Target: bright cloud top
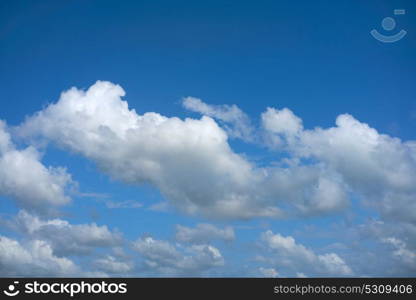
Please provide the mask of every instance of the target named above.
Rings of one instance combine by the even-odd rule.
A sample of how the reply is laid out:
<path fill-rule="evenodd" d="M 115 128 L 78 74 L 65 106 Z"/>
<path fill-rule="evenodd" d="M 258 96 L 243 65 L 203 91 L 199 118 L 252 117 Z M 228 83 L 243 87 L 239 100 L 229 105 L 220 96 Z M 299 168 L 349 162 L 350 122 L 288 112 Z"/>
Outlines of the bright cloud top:
<path fill-rule="evenodd" d="M 260 261 L 265 261 L 272 265 L 274 265 L 287 268 L 295 273 L 287 275 L 293 275 L 300 272 L 314 275 L 315 276 L 341 276 L 352 275 L 353 272 L 350 267 L 346 264 L 344 260 L 334 253 L 317 254 L 312 251 L 301 244 L 296 243 L 293 237 L 289 236 L 286 237 L 279 234 L 274 234 L 272 231 L 268 230 L 261 235 L 261 241 L 264 243 L 268 250 L 269 256 L 260 259 Z"/>
<path fill-rule="evenodd" d="M 0 235 L 0 264 L 2 272 L 2 276 L 77 276 L 82 273 L 81 269 L 70 260 L 64 257 L 58 257 L 53 254 L 52 248 L 47 242 L 40 240 L 34 240 L 22 245 L 17 241 Z"/>
<path fill-rule="evenodd" d="M 374 206 L 386 217 L 413 222 L 416 221 L 416 170 L 416 141 L 403 142 L 400 140 L 378 132 L 364 123 L 360 122 L 350 115 L 344 114 L 337 117 L 336 126 L 328 129 L 316 128 L 312 130 L 304 130 L 300 119 L 287 109 L 279 110 L 269 109 L 262 116 L 262 124 L 271 134 L 271 139 L 278 149 L 289 152 L 295 158 L 312 158 L 318 160 L 323 165 L 339 176 L 340 180 L 345 183 L 349 191 L 361 197 L 366 202 Z M 322 196 L 328 198 L 328 194 Z M 329 194 L 332 199 L 336 198 Z"/>
<path fill-rule="evenodd" d="M 71 224 L 67 221 L 60 219 L 43 220 L 36 216 L 30 214 L 25 211 L 20 211 L 14 219 L 8 222 L 9 227 L 16 231 L 24 234 L 32 239 L 37 239 L 47 241 L 53 247 L 54 253 L 60 256 L 74 255 L 82 255 L 91 253 L 95 248 L 104 247 L 113 247 L 121 245 L 123 240 L 121 234 L 117 232 L 111 232 L 105 225 L 99 226 L 94 223 L 90 224 L 81 224 L 75 225 Z"/>
<path fill-rule="evenodd" d="M 150 271 L 163 276 L 193 276 L 200 275 L 212 268 L 216 267 L 220 267 L 224 265 L 224 260 L 219 250 L 213 246 L 205 244 L 191 245 L 192 246 L 173 245 L 167 241 L 157 240 L 151 237 L 147 237 L 139 239 L 133 243 L 133 248 L 144 257 L 144 266 Z"/>

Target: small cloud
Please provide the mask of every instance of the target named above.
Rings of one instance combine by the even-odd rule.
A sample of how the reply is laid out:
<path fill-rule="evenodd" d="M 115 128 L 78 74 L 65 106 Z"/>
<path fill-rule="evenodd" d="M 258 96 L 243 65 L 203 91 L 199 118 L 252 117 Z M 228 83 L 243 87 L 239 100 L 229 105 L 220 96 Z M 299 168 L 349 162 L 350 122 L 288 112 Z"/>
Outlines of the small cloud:
<path fill-rule="evenodd" d="M 254 129 L 251 123 L 249 118 L 240 108 L 235 105 L 211 105 L 204 102 L 200 99 L 192 97 L 187 97 L 183 99 L 182 105 L 185 109 L 205 115 L 216 119 L 222 121 L 225 128 L 229 135 L 234 138 L 239 138 L 247 142 L 254 141 Z"/>
<path fill-rule="evenodd" d="M 169 210 L 169 206 L 168 202 L 160 202 L 150 206 L 148 209 L 152 211 L 163 212 L 168 212 Z"/>
<path fill-rule="evenodd" d="M 85 193 L 80 192 L 76 194 L 80 197 L 87 198 L 109 198 L 110 196 L 109 194 L 99 193 Z"/>
<path fill-rule="evenodd" d="M 119 208 L 139 208 L 143 206 L 142 204 L 136 201 L 132 200 L 119 201 L 115 201 L 107 200 L 105 203 L 106 207 L 110 209 Z"/>

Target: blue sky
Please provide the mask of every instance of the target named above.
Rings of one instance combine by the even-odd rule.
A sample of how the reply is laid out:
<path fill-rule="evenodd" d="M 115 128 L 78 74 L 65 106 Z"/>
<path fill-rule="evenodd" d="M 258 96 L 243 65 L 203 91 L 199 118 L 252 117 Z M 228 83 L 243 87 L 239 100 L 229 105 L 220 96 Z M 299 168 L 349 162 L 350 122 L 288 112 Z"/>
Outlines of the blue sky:
<path fill-rule="evenodd" d="M 0 126 L 0 240 L 5 247 L 22 255 L 14 257 L 7 251 L 0 252 L 0 275 L 11 276 L 290 276 L 414 276 L 416 272 L 416 151 L 415 18 L 416 4 L 411 1 L 124 1 L 3 1 L 0 5 Z M 406 37 L 394 43 L 376 41 L 369 33 L 373 28 L 387 35 L 406 29 Z M 381 27 L 381 20 L 390 16 L 396 20 L 396 28 L 389 33 Z M 405 15 L 394 15 L 394 9 L 406 9 Z M 7 262 L 12 258 L 20 263 L 11 267 Z"/>

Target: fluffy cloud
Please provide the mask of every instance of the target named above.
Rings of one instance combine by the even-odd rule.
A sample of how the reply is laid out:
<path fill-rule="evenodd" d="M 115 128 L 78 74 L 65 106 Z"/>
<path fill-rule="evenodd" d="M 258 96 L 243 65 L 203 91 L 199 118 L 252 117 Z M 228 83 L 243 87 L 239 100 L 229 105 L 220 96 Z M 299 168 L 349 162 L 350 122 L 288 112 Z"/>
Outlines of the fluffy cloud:
<path fill-rule="evenodd" d="M 245 157 L 234 152 L 228 144 L 228 134 L 210 116 L 231 124 L 247 124 L 245 114 L 235 106 L 211 106 L 195 98 L 186 98 L 183 103 L 186 108 L 205 114 L 201 119 L 188 119 L 168 118 L 156 113 L 139 114 L 120 98 L 125 94 L 121 87 L 108 82 L 98 82 L 85 91 L 73 88 L 63 93 L 58 101 L 28 119 L 16 130 L 21 136 L 28 137 L 40 136 L 52 141 L 64 148 L 80 153 L 96 162 L 103 171 L 122 181 L 135 184 L 152 183 L 180 210 L 191 215 L 203 215 L 213 218 L 229 218 L 244 219 L 258 217 L 281 217 L 305 215 L 315 215 L 340 211 L 348 207 L 350 195 L 359 196 L 364 203 L 376 207 L 383 216 L 413 222 L 416 218 L 416 176 L 416 141 L 405 142 L 379 133 L 374 129 L 346 114 L 338 116 L 335 127 L 307 130 L 303 128 L 302 120 L 286 108 L 280 110 L 269 108 L 261 116 L 263 128 L 275 150 L 288 152 L 288 157 L 268 166 L 259 167 Z"/>
<path fill-rule="evenodd" d="M 403 142 L 400 140 L 378 132 L 364 123 L 360 122 L 350 115 L 344 114 L 337 117 L 336 126 L 327 129 L 317 128 L 310 130 L 304 130 L 300 119 L 287 109 L 279 110 L 269 109 L 262 117 L 264 129 L 271 133 L 274 144 L 279 146 L 281 150 L 287 151 L 293 157 L 297 159 L 312 159 L 324 166 L 330 172 L 336 174 L 352 193 L 361 197 L 365 203 L 372 205 L 378 209 L 384 217 L 412 222 L 416 221 L 416 141 Z M 332 193 L 338 193 L 334 188 Z"/>
<path fill-rule="evenodd" d="M 406 222 L 370 220 L 362 224 L 355 226 L 349 226 L 346 237 L 346 241 L 347 245 L 352 245 L 348 249 L 348 254 L 356 266 L 355 268 L 361 273 L 371 276 L 413 276 L 416 271 L 416 225 Z M 382 260 L 378 259 L 381 257 L 385 258 Z"/>
<path fill-rule="evenodd" d="M 230 136 L 234 138 L 238 138 L 242 139 L 246 141 L 254 141 L 254 131 L 249 118 L 244 112 L 235 105 L 210 105 L 204 102 L 200 99 L 192 97 L 185 97 L 182 103 L 185 108 L 191 111 L 200 113 L 200 114 L 214 118 L 225 123 L 224 126 L 227 132 Z"/>
<path fill-rule="evenodd" d="M 189 214 L 201 214 L 214 218 L 231 218 L 244 219 L 256 217 L 281 217 L 291 214 L 314 214 L 327 213 L 342 209 L 347 205 L 346 192 L 345 187 L 339 177 L 323 165 L 306 165 L 258 167 L 242 156 L 232 151 L 228 143 L 226 132 L 210 117 L 204 116 L 200 119 L 188 119 L 168 118 L 156 113 L 147 113 L 140 115 L 128 108 L 128 104 L 120 98 L 125 94 L 121 87 L 108 82 L 98 82 L 85 91 L 73 88 L 63 93 L 58 102 L 49 106 L 28 119 L 16 131 L 22 136 L 27 137 L 40 136 L 53 141 L 62 147 L 82 154 L 95 161 L 103 171 L 122 181 L 137 184 L 149 182 L 155 185 L 178 209 Z M 241 114 L 237 110 L 229 107 L 213 108 L 193 99 L 188 99 L 185 105 L 189 108 L 227 120 L 235 120 L 232 116 Z M 285 212 L 279 206 L 285 207 Z"/>
<path fill-rule="evenodd" d="M 263 113 L 261 117 L 263 127 L 268 131 L 275 133 L 284 135 L 289 136 L 297 134 L 303 129 L 302 120 L 294 115 L 292 111 L 286 108 L 279 110 L 272 108 L 267 108 L 266 112 Z"/>
<path fill-rule="evenodd" d="M 193 245 L 188 247 L 184 247 L 180 245 L 173 245 L 166 241 L 153 239 L 151 236 L 139 239 L 133 243 L 133 247 L 144 259 L 145 270 L 153 274 L 167 276 L 201 276 L 211 269 L 216 267 L 220 267 L 224 265 L 224 260 L 219 250 L 211 245 Z"/>
<path fill-rule="evenodd" d="M 0 272 L 2 276 L 78 276 L 81 274 L 81 270 L 72 261 L 67 258 L 54 256 L 52 248 L 47 242 L 40 240 L 33 240 L 23 245 L 17 241 L 0 235 Z"/>
<path fill-rule="evenodd" d="M 120 275 L 124 276 L 127 274 L 131 273 L 131 272 L 134 268 L 134 267 L 133 263 L 125 261 L 120 260 L 113 256 L 109 255 L 106 256 L 95 260 L 93 264 L 97 269 L 102 271 L 113 276 L 120 276 Z"/>
<path fill-rule="evenodd" d="M 73 183 L 70 176 L 63 167 L 46 167 L 40 162 L 41 157 L 40 153 L 32 146 L 19 150 L 13 144 L 5 123 L 0 120 L 0 194 L 15 199 L 18 205 L 26 209 L 43 213 L 52 212 L 54 207 L 60 206 L 67 203 L 71 200 L 65 193 L 66 188 Z"/>
<path fill-rule="evenodd" d="M 409 266 L 415 270 L 416 272 L 416 252 L 413 251 L 409 249 L 405 242 L 399 239 L 393 237 L 389 237 L 382 240 L 384 243 L 392 245 L 394 247 L 393 256 L 400 260 L 403 263 Z"/>
<path fill-rule="evenodd" d="M 198 224 L 195 228 L 191 228 L 179 225 L 176 226 L 176 240 L 180 242 L 194 243 L 199 244 L 209 242 L 213 240 L 234 241 L 235 237 L 234 231 L 232 227 L 226 227 L 223 229 L 218 228 L 210 224 Z"/>
<path fill-rule="evenodd" d="M 8 226 L 16 231 L 25 235 L 27 239 L 42 240 L 48 242 L 54 254 L 59 256 L 76 255 L 83 255 L 90 254 L 96 247 L 112 247 L 122 244 L 122 239 L 121 234 L 117 232 L 112 232 L 105 226 L 99 226 L 94 223 L 90 224 L 85 224 L 73 225 L 64 220 L 59 219 L 43 220 L 36 216 L 30 214 L 24 211 L 20 211 L 14 220 L 8 222 Z"/>
<path fill-rule="evenodd" d="M 269 230 L 261 234 L 261 241 L 266 248 L 269 254 L 266 258 L 261 259 L 280 268 L 287 270 L 293 274 L 302 273 L 309 274 L 313 276 L 341 276 L 352 275 L 352 269 L 346 264 L 344 260 L 334 253 L 318 254 L 315 253 L 301 244 L 296 243 L 293 237 L 289 236 L 285 237 L 279 234 L 275 234 Z"/>
<path fill-rule="evenodd" d="M 300 118 L 287 108 L 279 109 L 269 108 L 261 115 L 262 131 L 255 133 L 247 116 L 236 106 L 213 106 L 191 97 L 183 99 L 183 106 L 189 110 L 203 114 L 200 119 L 166 117 L 154 112 L 139 114 L 121 99 L 125 94 L 121 86 L 99 81 L 85 91 L 73 88 L 63 93 L 58 101 L 30 117 L 13 131 L 28 141 L 32 138 L 42 138 L 70 151 L 79 153 L 96 163 L 100 169 L 115 179 L 137 185 L 149 183 L 158 188 L 169 202 L 183 212 L 212 218 L 241 219 L 264 217 L 298 217 L 332 213 L 347 208 L 351 198 L 356 198 L 380 213 L 382 219 L 357 229 L 345 229 L 345 238 L 351 240 L 351 246 L 338 243 L 351 252 L 338 255 L 334 253 L 318 254 L 293 239 L 268 231 L 263 234 L 261 240 L 269 255 L 261 260 L 269 265 L 255 270 L 256 274 L 274 277 L 278 275 L 276 269 L 285 274 L 321 276 L 342 276 L 354 274 L 375 275 L 407 275 L 415 273 L 416 225 L 416 142 L 401 140 L 381 133 L 347 114 L 337 116 L 335 127 L 305 129 Z M 69 275 L 82 272 L 66 255 L 93 255 L 95 248 L 122 246 L 121 234 L 95 224 L 74 225 L 60 219 L 43 219 L 33 213 L 44 213 L 71 201 L 65 192 L 73 182 L 65 169 L 44 166 L 41 162 L 42 155 L 32 146 L 20 149 L 13 144 L 10 132 L 5 123 L 0 120 L 0 195 L 12 198 L 24 209 L 8 225 L 26 236 L 28 242 L 22 243 L 6 238 L 1 238 L 0 268 L 9 270 L 4 274 Z M 146 237 L 133 242 L 133 247 L 143 260 L 145 274 L 158 275 L 199 276 L 223 265 L 224 260 L 219 250 L 208 244 L 215 240 L 232 241 L 235 237 L 232 227 L 218 228 L 209 224 L 199 224 L 193 228 L 177 225 L 175 239 L 182 245 Z M 266 137 L 266 143 L 277 152 L 276 161 L 258 166 L 246 156 L 233 151 L 228 142 L 229 137 L 253 142 L 253 136 Z M 123 275 L 136 271 L 132 262 L 114 255 L 109 255 L 107 251 L 98 258 L 90 257 L 94 267 L 108 274 Z M 102 200 L 109 207 L 139 207 L 140 203 L 133 201 L 115 202 Z M 49 266 L 45 268 L 35 262 L 35 258 Z M 18 264 L 13 267 L 8 264 L 15 259 Z M 369 241 L 376 250 L 365 247 Z M 381 255 L 387 259 L 380 262 Z"/>
<path fill-rule="evenodd" d="M 349 232 L 348 236 L 352 239 L 368 240 L 371 239 L 382 241 L 392 237 L 396 238 L 400 240 L 405 240 L 408 247 L 416 251 L 416 224 L 405 222 L 400 222 L 389 220 L 370 219 L 363 223 L 345 228 L 340 227 L 340 229 L 346 231 L 344 232 Z"/>
<path fill-rule="evenodd" d="M 302 235 L 323 238 L 332 242 L 320 249 L 324 252 L 331 252 L 336 251 L 354 272 L 354 275 L 369 277 L 403 277 L 414 276 L 416 269 L 416 260 L 411 261 L 416 251 L 416 226 L 410 223 L 370 218 L 362 223 L 351 222 L 352 219 L 339 221 L 328 226 L 322 227 L 313 226 L 301 233 Z M 362 218 L 358 218 L 354 220 L 359 220 Z M 339 237 L 342 232 L 342 238 Z"/>
<path fill-rule="evenodd" d="M 129 110 L 126 103 L 119 98 L 125 94 L 121 87 L 107 82 L 98 82 L 85 92 L 74 88 L 62 94 L 58 103 L 51 105 L 28 120 L 18 131 L 23 135 L 40 134 L 55 141 L 62 146 L 81 153 L 97 162 L 100 168 L 114 177 L 130 183 L 141 183 L 150 182 L 154 184 L 183 211 L 190 213 L 203 212 L 209 214 L 232 214 L 247 211 L 257 215 L 265 215 L 273 212 L 265 208 L 251 207 L 250 202 L 242 192 L 253 179 L 250 164 L 238 155 L 232 152 L 227 143 L 227 134 L 210 118 L 204 116 L 201 120 L 168 118 L 155 113 L 136 114 L 135 110 Z"/>

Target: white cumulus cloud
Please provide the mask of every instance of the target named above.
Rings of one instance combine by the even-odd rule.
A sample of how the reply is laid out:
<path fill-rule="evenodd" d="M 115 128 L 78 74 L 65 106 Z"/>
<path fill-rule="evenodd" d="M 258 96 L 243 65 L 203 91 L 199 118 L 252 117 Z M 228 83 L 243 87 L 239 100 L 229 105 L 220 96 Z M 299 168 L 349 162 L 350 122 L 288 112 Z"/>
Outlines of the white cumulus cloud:
<path fill-rule="evenodd" d="M 352 275 L 353 273 L 351 269 L 341 257 L 334 253 L 317 254 L 303 245 L 297 243 L 293 237 L 289 236 L 286 237 L 279 234 L 275 234 L 269 230 L 261 234 L 261 240 L 270 254 L 264 260 L 278 267 L 286 269 L 294 274 L 300 273 L 309 274 L 317 276 L 341 276 Z"/>
<path fill-rule="evenodd" d="M 408 245 L 403 241 L 397 238 L 393 237 L 390 237 L 382 239 L 382 242 L 389 244 L 394 248 L 393 255 L 393 256 L 399 260 L 408 267 L 409 267 L 415 271 L 416 271 L 416 252 L 413 250 L 409 249 Z"/>
<path fill-rule="evenodd" d="M 96 248 L 109 247 L 113 247 L 121 244 L 123 239 L 120 233 L 110 231 L 106 225 L 100 226 L 94 223 L 90 224 L 70 224 L 67 220 L 57 219 L 43 220 L 36 216 L 28 213 L 25 211 L 20 211 L 16 217 L 7 223 L 9 227 L 20 233 L 25 234 L 26 239 L 42 240 L 47 241 L 54 253 L 59 256 L 78 255 L 84 255 L 89 254 Z"/>
<path fill-rule="evenodd" d="M 86 91 L 73 88 L 63 93 L 58 101 L 27 119 L 16 131 L 20 136 L 29 137 L 40 136 L 54 142 L 64 148 L 80 153 L 96 162 L 101 169 L 113 177 L 128 183 L 140 184 L 149 182 L 156 186 L 178 209 L 189 214 L 200 214 L 214 218 L 229 218 L 244 219 L 258 217 L 282 217 L 287 215 L 328 213 L 346 208 L 347 202 L 345 187 L 339 176 L 322 165 L 306 165 L 258 167 L 243 156 L 234 152 L 228 143 L 228 135 L 214 120 L 207 116 L 197 119 L 181 119 L 174 117 L 169 118 L 153 112 L 140 115 L 120 98 L 126 94 L 121 87 L 108 82 L 99 81 Z M 194 110 L 198 107 L 201 112 L 207 110 L 202 102 L 188 99 L 187 103 L 193 103 Z M 222 108 L 220 116 L 223 120 L 228 118 L 228 109 Z M 211 114 L 218 116 L 217 108 Z M 230 114 L 235 115 L 232 108 Z"/>
<path fill-rule="evenodd" d="M 157 240 L 151 237 L 145 237 L 139 239 L 133 243 L 133 248 L 139 253 L 140 253 L 144 260 L 145 269 L 150 272 L 150 275 L 177 276 L 201 276 L 208 271 L 216 267 L 220 267 L 224 265 L 224 259 L 218 249 L 208 244 L 194 245 L 189 246 L 173 245 L 167 241 Z"/>
<path fill-rule="evenodd" d="M 6 124 L 0 120 L 0 194 L 15 200 L 19 206 L 28 210 L 44 213 L 52 212 L 53 208 L 69 203 L 70 199 L 65 192 L 66 188 L 73 183 L 71 176 L 67 173 L 65 168 L 59 167 L 47 167 L 42 164 L 41 159 L 41 155 L 34 147 L 30 146 L 20 150 L 16 148 L 11 139 L 10 133 L 8 132 Z"/>
<path fill-rule="evenodd" d="M 106 257 L 96 259 L 93 264 L 97 269 L 102 271 L 113 276 L 124 276 L 128 274 L 130 274 L 134 267 L 134 264 L 131 262 L 124 261 L 117 258 L 111 255 L 104 256 Z"/>
<path fill-rule="evenodd" d="M 416 141 L 410 141 L 404 142 L 399 139 L 378 132 L 367 124 L 361 122 L 348 114 L 339 115 L 336 120 L 336 126 L 325 129 L 319 128 L 304 130 L 300 119 L 287 109 L 279 110 L 270 109 L 263 114 L 263 126 L 276 140 L 275 145 L 279 145 L 280 149 L 289 153 L 295 159 L 313 159 L 326 168 L 327 172 L 338 176 L 340 182 L 344 183 L 349 191 L 361 198 L 363 202 L 376 208 L 384 217 L 411 222 L 416 221 Z M 341 191 L 336 188 L 326 188 L 319 198 L 325 197 L 334 199 Z"/>
<path fill-rule="evenodd" d="M 67 258 L 54 256 L 52 248 L 47 242 L 40 240 L 32 240 L 23 245 L 17 241 L 0 235 L 0 272 L 2 276 L 80 276 L 81 272 L 80 268 Z"/>

